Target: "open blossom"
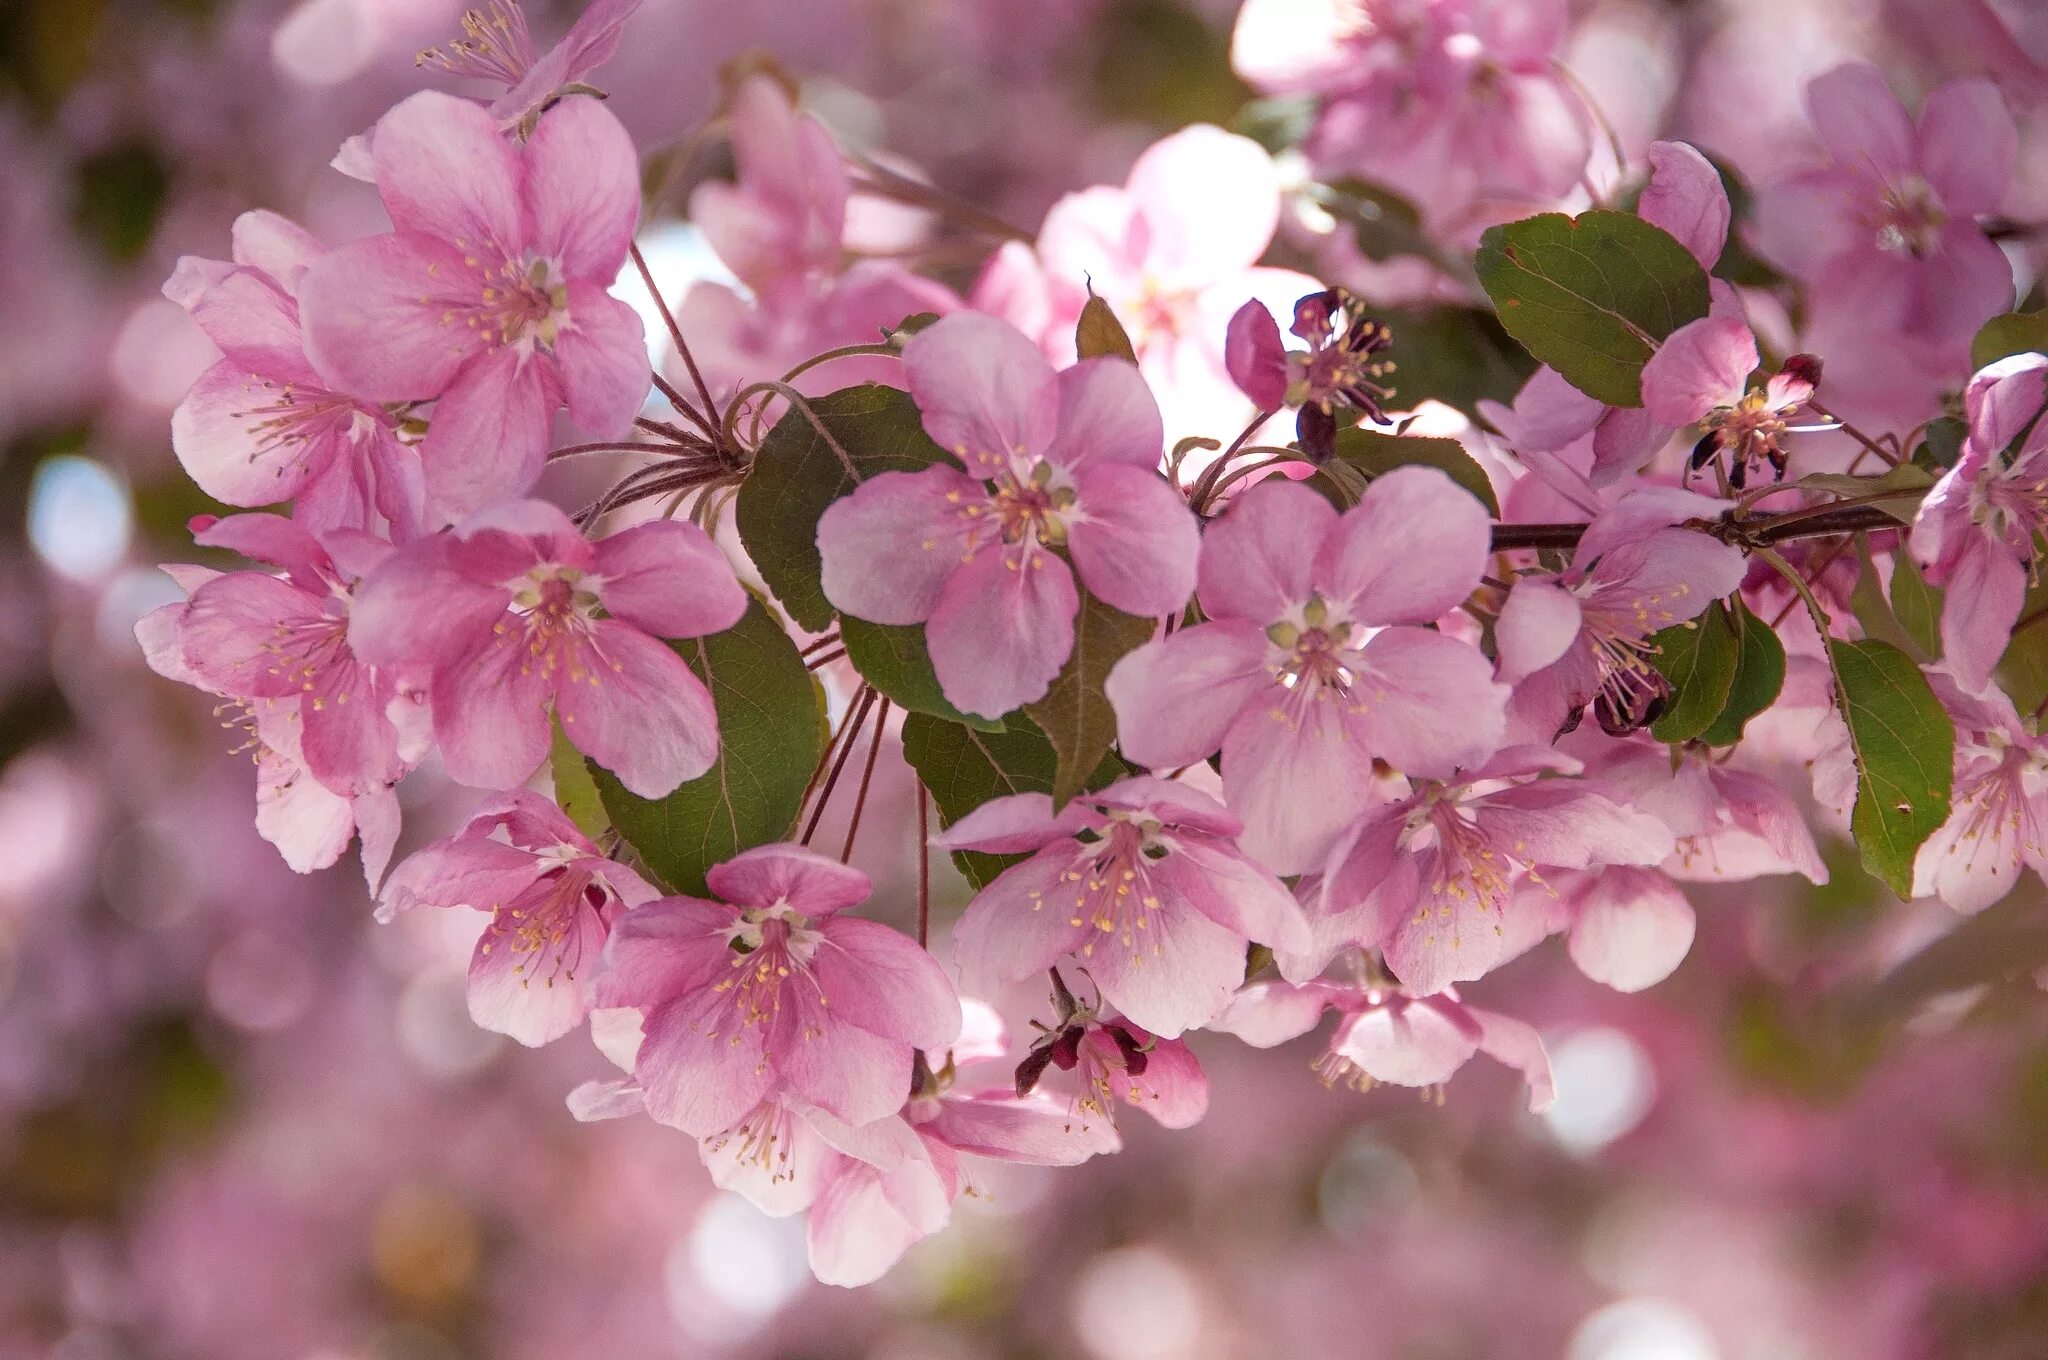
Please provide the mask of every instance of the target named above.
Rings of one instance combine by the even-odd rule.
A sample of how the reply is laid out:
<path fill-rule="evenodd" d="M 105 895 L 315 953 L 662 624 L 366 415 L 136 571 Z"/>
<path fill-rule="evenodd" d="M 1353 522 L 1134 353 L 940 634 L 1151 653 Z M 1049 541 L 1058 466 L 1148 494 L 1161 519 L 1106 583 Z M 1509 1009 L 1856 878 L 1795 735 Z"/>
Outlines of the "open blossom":
<path fill-rule="evenodd" d="M 621 909 L 655 899 L 659 890 L 599 850 L 554 803 L 536 794 L 521 792 L 494 798 L 478 810 L 459 833 L 415 852 L 396 868 L 384 885 L 380 917 L 420 906 L 472 908 L 492 914 L 471 955 L 468 991 L 469 1012 L 478 1025 L 533 1047 L 548 1043 L 578 1026 L 590 1009 L 591 988 L 610 926 Z"/>
<path fill-rule="evenodd" d="M 999 250 L 972 295 L 975 306 L 1005 316 L 1037 340 L 1056 363 L 1075 358 L 1075 325 L 1090 295 L 1102 297 L 1123 324 L 1148 382 L 1161 394 L 1175 441 L 1187 434 L 1214 435 L 1243 423 L 1246 412 L 1230 395 L 1223 343 L 1228 319 L 1249 295 L 1280 311 L 1320 284 L 1299 272 L 1258 266 L 1281 218 L 1280 178 L 1269 154 L 1255 142 L 1211 126 L 1196 124 L 1153 145 L 1137 159 L 1123 187 L 1098 186 L 1065 196 L 1048 211 L 1034 249 L 1014 242 Z"/>
<path fill-rule="evenodd" d="M 1200 533 L 1187 505 L 1156 471 L 1162 439 L 1158 408 L 1136 369 L 1106 356 L 1055 372 L 1023 334 L 995 318 L 965 312 L 937 321 L 905 346 L 903 365 L 927 432 L 966 466 L 878 474 L 826 510 L 817 527 L 824 594 L 843 612 L 882 624 L 924 624 L 933 666 L 947 701 L 966 712 L 995 718 L 1044 695 L 1072 652 L 1079 601 L 1075 578 L 1095 597 L 1127 613 L 1157 616 L 1180 611 L 1193 588 Z"/>
<path fill-rule="evenodd" d="M 1546 872 L 1541 882 L 1525 880 L 1509 910 L 1512 924 L 1546 935 L 1561 930 L 1566 934 L 1568 956 L 1584 976 L 1620 992 L 1637 992 L 1666 979 L 1687 956 L 1696 932 L 1697 918 L 1685 894 L 1660 870 L 1627 866 L 1609 866 L 1590 870 L 1555 870 Z"/>
<path fill-rule="evenodd" d="M 2048 743 L 2021 721 L 2009 698 L 1993 684 L 1976 693 L 1967 693 L 1939 671 L 1929 677 L 1955 725 L 1954 783 L 1950 817 L 1920 848 L 1914 864 L 1913 895 L 1935 896 L 1960 913 L 1974 913 L 2002 899 L 2017 885 L 2022 867 L 2048 877 Z"/>
<path fill-rule="evenodd" d="M 714 394 L 732 392 L 748 382 L 777 378 L 815 355 L 837 347 L 872 343 L 910 315 L 956 311 L 960 300 L 947 288 L 883 259 L 849 262 L 844 238 L 851 183 L 840 150 L 820 120 L 795 108 L 780 82 L 759 73 L 742 81 L 731 97 L 728 119 L 737 182 L 707 181 L 692 191 L 688 215 L 744 287 L 745 293 L 712 280 L 695 283 L 681 302 L 677 319 Z M 869 380 L 902 386 L 902 367 L 892 359 L 850 356 L 808 369 L 795 380 L 798 390 L 818 394 Z"/>
<path fill-rule="evenodd" d="M 1555 1082 L 1539 1034 L 1523 1021 L 1464 1003 L 1452 989 L 1422 997 L 1397 987 L 1357 985 L 1321 980 L 1299 985 L 1265 981 L 1244 988 L 1215 1026 L 1260 1049 L 1277 1046 L 1314 1030 L 1326 1008 L 1343 1017 L 1314 1067 L 1326 1084 L 1343 1084 L 1362 1091 L 1381 1083 L 1422 1088 L 1440 1087 L 1480 1051 L 1523 1074 L 1530 1088 L 1530 1109 L 1541 1112 L 1555 1100 Z"/>
<path fill-rule="evenodd" d="M 1820 378 L 1821 362 L 1812 355 L 1794 354 L 1760 386 L 1752 386 L 1750 376 L 1760 362 L 1756 339 L 1747 324 L 1733 318 L 1709 317 L 1685 325 L 1670 335 L 1642 369 L 1644 405 L 1657 420 L 1676 428 L 1698 423 L 1704 432 L 1689 461 L 1695 471 L 1718 457 L 1725 459 L 1729 485 L 1740 490 L 1754 471 L 1766 464 L 1777 478 L 1784 477 L 1788 456 L 1783 444 L 1792 416 L 1811 399 Z"/>
<path fill-rule="evenodd" d="M 1656 818 L 1619 804 L 1599 785 L 1575 777 L 1577 762 L 1541 748 L 1517 746 L 1446 781 L 1420 781 L 1410 797 L 1364 814 L 1332 851 L 1309 912 L 1315 943 L 1310 957 L 1291 961 L 1290 976 L 1314 975 L 1346 945 L 1378 948 L 1407 991 L 1423 996 L 1482 976 L 1507 956 L 1508 912 L 1517 887 L 1546 868 L 1582 869 L 1592 865 L 1656 865 L 1672 852 L 1673 836 Z"/>
<path fill-rule="evenodd" d="M 392 707 L 406 703 L 394 668 L 364 664 L 348 641 L 353 597 L 361 576 L 391 552 L 390 545 L 354 531 L 336 531 L 328 537 L 334 552 L 299 525 L 278 516 L 247 514 L 214 521 L 194 520 L 194 541 L 202 546 L 229 549 L 285 569 L 283 576 L 255 570 L 218 574 L 196 586 L 176 621 L 178 644 L 186 671 L 205 689 L 243 701 L 273 700 L 279 717 L 299 727 L 298 754 L 312 775 L 333 792 L 345 798 L 395 784 L 408 769 Z"/>
<path fill-rule="evenodd" d="M 324 248 L 303 228 L 270 212 L 249 212 L 236 219 L 231 263 L 185 256 L 164 286 L 165 295 L 185 308 L 224 356 L 200 377 L 172 417 L 172 444 L 181 464 L 203 491 L 232 506 L 257 507 L 295 498 L 295 517 L 314 531 L 346 526 L 369 528 L 380 515 L 400 539 L 418 532 L 424 495 L 418 451 L 400 435 L 399 421 L 383 407 L 330 388 L 307 357 L 295 289 Z"/>
<path fill-rule="evenodd" d="M 1041 1032 L 1013 1077 L 1018 1097 L 1032 1097 L 1049 1068 L 1076 1075 L 1078 1084 L 1065 1123 L 1088 1138 L 1099 1138 L 1120 1147 L 1115 1125 L 1118 1108 L 1137 1108 L 1168 1129 L 1186 1128 L 1203 1119 L 1210 1097 L 1206 1075 L 1184 1040 L 1157 1036 L 1105 1006 L 1101 999 L 1086 1003 L 1075 998 L 1055 968 L 1051 973 L 1055 1014 L 1053 1025 L 1031 1022 Z"/>
<path fill-rule="evenodd" d="M 707 689 L 661 637 L 694 637 L 725 630 L 745 612 L 748 598 L 719 549 L 695 526 L 667 519 L 637 525 L 592 544 L 561 511 L 541 501 L 504 503 L 387 558 L 360 587 L 348 637 L 358 654 L 377 663 L 415 665 L 428 673 L 436 736 L 451 778 L 480 787 L 509 788 L 525 780 L 547 754 L 551 707 L 573 745 L 611 770 L 636 795 L 658 798 L 710 768 L 718 749 L 716 714 Z"/>
<path fill-rule="evenodd" d="M 419 53 L 418 62 L 458 76 L 502 83 L 507 91 L 491 103 L 489 111 L 506 130 L 519 130 L 549 104 L 583 82 L 616 53 L 626 23 L 638 10 L 643 0 L 591 0 L 560 43 L 538 55 L 519 0 L 487 0 L 461 15 L 462 36 Z"/>
<path fill-rule="evenodd" d="M 1357 506 L 1341 515 L 1315 491 L 1272 479 L 1245 491 L 1204 534 L 1199 599 L 1207 621 L 1140 647 L 1118 662 L 1106 682 L 1125 756 L 1156 770 L 1177 769 L 1221 751 L 1225 802 L 1246 823 L 1240 842 L 1253 857 L 1283 875 L 1317 867 L 1331 842 L 1372 801 L 1378 761 L 1410 775 L 1441 776 L 1490 753 L 1500 738 L 1506 693 L 1473 646 L 1425 627 L 1462 603 L 1475 588 L 1490 548 L 1485 508 L 1437 469 L 1403 467 L 1373 479 Z"/>
<path fill-rule="evenodd" d="M 1681 519 L 1718 517 L 1726 503 L 1668 488 L 1635 492 L 1595 519 L 1577 546 L 1571 567 L 1557 575 L 1526 575 L 1515 582 L 1502 609 L 1497 630 L 1501 678 L 1517 685 L 1511 713 L 1518 739 L 1545 742 L 1576 725 L 1589 702 L 1602 729 L 1618 736 L 1652 723 L 1668 702 L 1671 687 L 1650 661 L 1656 650 L 1651 635 L 1694 618 L 1740 585 L 1747 565 L 1740 551 L 1705 534 L 1677 526 Z"/>
<path fill-rule="evenodd" d="M 1232 380 L 1264 412 L 1297 406 L 1297 435 L 1302 449 L 1316 462 L 1324 461 L 1334 452 L 1336 406 L 1348 406 L 1370 421 L 1384 421 L 1382 402 L 1393 394 L 1378 381 L 1392 371 L 1393 363 L 1376 358 L 1393 342 L 1390 330 L 1365 314 L 1361 302 L 1343 289 L 1329 289 L 1301 298 L 1295 305 L 1290 332 L 1309 343 L 1307 351 L 1287 351 L 1272 313 L 1255 298 L 1232 315 L 1227 332 L 1227 362 Z"/>
<path fill-rule="evenodd" d="M 1591 150 L 1587 115 L 1555 63 L 1570 18 L 1563 0 L 1248 0 L 1238 15 L 1231 54 L 1237 71 L 1265 94 L 1318 96 L 1321 105 L 1306 149 L 1326 174 L 1356 173 L 1394 188 L 1441 220 L 1458 221 L 1490 203 L 1543 206 L 1573 189 Z"/>
<path fill-rule="evenodd" d="M 597 100 L 573 97 L 547 112 L 523 147 L 506 139 L 484 108 L 452 96 L 423 91 L 397 106 L 377 124 L 372 152 L 377 186 L 396 230 L 343 245 L 310 265 L 299 286 L 309 356 L 329 386 L 373 402 L 435 402 L 421 451 L 430 516 L 437 524 L 530 488 L 542 468 L 555 409 L 565 404 L 573 421 L 595 439 L 625 434 L 649 391 L 643 328 L 633 309 L 607 292 L 626 257 L 639 211 L 638 161 L 629 135 Z"/>
<path fill-rule="evenodd" d="M 1911 530 L 1910 549 L 1931 583 L 1947 587 L 1940 627 L 1945 662 L 1961 684 L 1972 689 L 1983 686 L 2006 648 L 2025 599 L 2039 535 L 2048 527 L 2048 423 L 2038 419 L 2048 406 L 2048 356 L 2032 353 L 1999 360 L 1972 377 L 1964 397 L 1969 430 L 1956 465 L 1944 474 L 1922 502 Z"/>
<path fill-rule="evenodd" d="M 956 927 L 955 942 L 964 984 L 982 991 L 1037 975 L 1063 959 L 1078 961 L 1118 1010 L 1155 1034 L 1171 1037 L 1214 1018 L 1243 979 L 1247 943 L 1258 942 L 1299 952 L 1307 945 L 1307 928 L 1287 887 L 1236 848 L 1241 823 L 1208 795 L 1180 783 L 1132 777 L 1076 799 L 1055 815 L 1050 797 L 1033 793 L 994 799 L 958 821 L 933 843 L 949 849 L 1032 855 L 1003 873 L 978 894 Z"/>
<path fill-rule="evenodd" d="M 1780 785 L 1765 776 L 1710 757 L 1704 750 L 1690 746 L 1675 755 L 1669 746 L 1638 739 L 1599 760 L 1594 771 L 1602 784 L 1631 806 L 1655 816 L 1673 832 L 1677 844 L 1661 871 L 1680 880 L 1735 882 L 1780 873 L 1797 873 L 1820 885 L 1830 878 L 1802 810 Z"/>
<path fill-rule="evenodd" d="M 1807 110 L 1832 162 L 1768 188 L 1758 204 L 1758 243 L 1767 256 L 1808 285 L 1812 295 L 1865 330 L 1895 330 L 1935 341 L 1965 341 L 1984 320 L 2011 307 L 2014 296 L 2011 266 L 1975 220 L 2000 208 L 2012 178 L 2018 149 L 2015 125 L 1994 84 L 1982 79 L 1950 81 L 1930 94 L 1916 125 L 1874 66 L 1848 63 L 1815 79 L 1807 88 Z"/>
<path fill-rule="evenodd" d="M 608 948 L 608 969 L 597 986 L 600 1005 L 640 1009 L 646 1034 L 633 1069 L 650 1114 L 699 1138 L 728 1130 L 764 1099 L 784 1091 L 852 1125 L 882 1119 L 902 1109 L 910 1089 L 913 1049 L 940 1050 L 957 1036 L 961 1023 L 959 1002 L 935 959 L 890 926 L 841 914 L 869 896 L 867 875 L 800 847 L 777 844 L 750 850 L 712 869 L 706 882 L 718 901 L 673 896 L 635 909 L 616 922 Z"/>

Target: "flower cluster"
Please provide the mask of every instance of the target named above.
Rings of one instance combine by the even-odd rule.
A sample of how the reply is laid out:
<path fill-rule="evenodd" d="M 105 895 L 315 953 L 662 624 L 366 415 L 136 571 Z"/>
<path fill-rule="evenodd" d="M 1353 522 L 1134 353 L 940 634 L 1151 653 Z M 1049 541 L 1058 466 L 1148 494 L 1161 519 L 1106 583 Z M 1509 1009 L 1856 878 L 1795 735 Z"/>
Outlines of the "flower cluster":
<path fill-rule="evenodd" d="M 256 754 L 259 827 L 297 870 L 330 866 L 354 836 L 385 914 L 427 905 L 483 912 L 468 983 L 475 1022 L 536 1046 L 584 1028 L 623 1074 L 570 1098 L 581 1118 L 643 1114 L 696 1140 L 712 1177 L 772 1214 L 804 1213 L 818 1278 L 862 1284 L 946 1223 L 979 1158 L 1064 1167 L 1118 1149 L 1121 1107 L 1182 1128 L 1207 1108 L 1196 1031 L 1274 1046 L 1342 1017 L 1316 1068 L 1330 1082 L 1439 1087 L 1479 1051 L 1523 1072 L 1540 1107 L 1552 1086 L 1538 1030 L 1463 995 L 1554 933 L 1589 979 L 1633 992 L 1680 966 L 1697 923 L 1681 883 L 1827 873 L 1812 830 L 1849 834 L 1891 888 L 1976 911 L 2044 862 L 2048 743 L 2010 695 L 2048 516 L 2048 357 L 2030 351 L 1959 372 L 1952 350 L 2014 301 L 2010 268 L 1983 228 L 2011 177 L 2011 121 L 1987 84 L 1944 86 L 1914 123 L 1865 67 L 1815 81 L 1810 103 L 1831 164 L 1771 186 L 1743 225 L 1713 164 L 1679 142 L 1589 179 L 1593 114 L 1555 66 L 1564 7 L 1490 0 L 1250 1 L 1235 29 L 1240 72 L 1313 108 L 1288 167 L 1248 138 L 1194 126 L 1144 151 L 1126 181 L 1062 198 L 1032 241 L 989 242 L 987 215 L 841 144 L 773 72 L 736 80 L 720 117 L 735 176 L 694 185 L 688 214 L 736 282 L 696 282 L 673 315 L 641 260 L 669 337 L 658 355 L 616 287 L 643 219 L 640 153 L 591 83 L 635 6 L 597 2 L 561 48 L 538 56 L 516 4 L 493 0 L 425 64 L 508 87 L 492 104 L 430 91 L 403 100 L 339 158 L 378 189 L 392 230 L 331 248 L 267 212 L 238 222 L 230 262 L 185 259 L 166 288 L 221 350 L 173 420 L 176 452 L 204 492 L 247 513 L 193 520 L 195 542 L 259 565 L 170 569 L 188 594 L 139 629 L 152 666 L 220 697 Z M 1441 343 L 1409 355 L 1363 274 L 1311 234 L 1352 179 L 1411 199 L 1454 324 L 1486 301 L 1523 347 L 1506 390 L 1460 395 Z M 977 891 L 936 950 L 929 916 L 848 863 L 886 734 L 942 823 L 915 852 L 949 854 Z M 1929 358 L 1935 388 L 1894 421 L 1859 343 L 1819 358 L 1842 306 Z M 404 834 L 395 786 L 425 764 L 489 796 L 463 828 L 385 868 Z M 578 516 L 539 493 L 551 453 L 635 460 Z M 967 300 L 906 264 L 957 227 L 986 260 Z M 849 210 L 859 193 L 916 206 L 911 249 L 871 250 Z M 992 1007 L 1049 984 L 1052 1010 L 1020 1053 Z M 1778 269 L 1718 272 L 1743 226 Z M 875 735 L 849 811 L 839 778 L 869 720 Z M 848 828 L 838 859 L 810 846 L 835 797 Z"/>

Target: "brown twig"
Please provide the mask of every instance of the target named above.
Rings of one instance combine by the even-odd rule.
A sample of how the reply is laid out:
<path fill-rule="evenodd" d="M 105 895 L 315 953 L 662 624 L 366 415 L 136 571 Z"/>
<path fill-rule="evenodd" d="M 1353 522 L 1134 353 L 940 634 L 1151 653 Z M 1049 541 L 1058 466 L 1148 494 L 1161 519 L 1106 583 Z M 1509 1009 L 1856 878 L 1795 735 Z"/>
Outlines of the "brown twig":
<path fill-rule="evenodd" d="M 885 730 L 890 700 L 883 696 L 876 710 L 876 719 L 869 752 L 856 794 L 856 801 L 850 817 L 848 829 L 841 856 L 842 862 L 849 862 L 869 792 Z"/>

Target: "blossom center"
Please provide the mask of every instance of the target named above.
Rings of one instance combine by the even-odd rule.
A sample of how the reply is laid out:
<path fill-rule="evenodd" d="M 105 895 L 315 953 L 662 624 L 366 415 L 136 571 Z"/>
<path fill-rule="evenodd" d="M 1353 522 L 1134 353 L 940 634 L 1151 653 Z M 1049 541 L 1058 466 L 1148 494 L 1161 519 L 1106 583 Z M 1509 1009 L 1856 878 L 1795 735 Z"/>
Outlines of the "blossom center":
<path fill-rule="evenodd" d="M 587 870 L 560 865 L 546 870 L 537 878 L 536 889 L 522 895 L 515 905 L 500 908 L 494 914 L 479 949 L 487 955 L 502 944 L 521 957 L 513 969 L 525 990 L 537 978 L 545 988 L 552 988 L 558 979 L 573 984 L 582 968 L 586 936 L 582 912 L 600 913 L 606 902 L 605 890 Z"/>
<path fill-rule="evenodd" d="M 516 86 L 533 64 L 535 53 L 529 29 L 517 0 L 488 0 L 482 5 L 465 11 L 460 20 L 463 36 L 450 41 L 446 47 L 428 48 L 418 53 L 415 65 L 435 67 L 454 75 L 502 82 Z"/>
<path fill-rule="evenodd" d="M 1935 252 L 1949 216 L 1930 184 L 1922 176 L 1914 175 L 1885 187 L 1876 232 L 1876 244 L 1881 250 L 1923 258 Z"/>
<path fill-rule="evenodd" d="M 1140 821 L 1120 812 L 1112 812 L 1106 825 L 1083 833 L 1071 866 L 1061 875 L 1061 890 L 1072 893 L 1069 909 L 1069 926 L 1092 925 L 1097 933 L 1079 949 L 1083 958 L 1093 957 L 1098 941 L 1112 940 L 1135 953 L 1139 951 L 1139 936 L 1150 928 L 1150 914 L 1161 906 L 1151 888 L 1149 865 L 1170 853 L 1170 848 L 1159 835 L 1159 823 L 1147 819 Z M 1043 892 L 1031 892 L 1034 911 L 1045 907 Z M 1152 953 L 1158 955 L 1162 948 L 1155 938 Z"/>
<path fill-rule="evenodd" d="M 568 285 L 555 261 L 530 254 L 519 259 L 505 258 L 488 278 L 482 293 L 482 328 L 491 344 L 531 349 L 536 345 L 552 347 L 568 319 Z"/>
<path fill-rule="evenodd" d="M 1341 697 L 1348 694 L 1359 676 L 1357 651 L 1360 630 L 1348 620 L 1334 614 L 1327 602 L 1315 595 L 1301 608 L 1299 621 L 1289 619 L 1273 624 L 1267 631 L 1268 639 L 1288 654 L 1274 670 L 1279 683 L 1293 693 L 1312 698 L 1333 692 Z"/>
<path fill-rule="evenodd" d="M 729 994 L 744 1025 L 772 1023 L 782 1009 L 784 984 L 793 977 L 801 978 L 817 990 L 815 1001 L 822 1009 L 828 1002 L 810 967 L 824 939 L 809 919 L 782 901 L 771 907 L 743 909 L 729 932 L 729 944 L 734 952 L 730 975 L 714 985 L 717 992 Z"/>

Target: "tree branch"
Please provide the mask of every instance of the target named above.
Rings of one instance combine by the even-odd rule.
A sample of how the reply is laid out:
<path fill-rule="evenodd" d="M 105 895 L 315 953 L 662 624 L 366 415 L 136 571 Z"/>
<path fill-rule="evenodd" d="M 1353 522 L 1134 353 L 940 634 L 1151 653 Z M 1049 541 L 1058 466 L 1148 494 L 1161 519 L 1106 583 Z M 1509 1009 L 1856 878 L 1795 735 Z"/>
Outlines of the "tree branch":
<path fill-rule="evenodd" d="M 1882 508 L 1870 504 L 1816 509 L 1810 507 L 1778 513 L 1715 521 L 1688 521 L 1685 525 L 1741 547 L 1757 548 L 1793 540 L 1902 527 L 1898 519 Z M 1585 523 L 1537 523 L 1494 525 L 1491 545 L 1495 551 L 1518 549 L 1570 549 L 1576 546 L 1588 527 Z"/>

